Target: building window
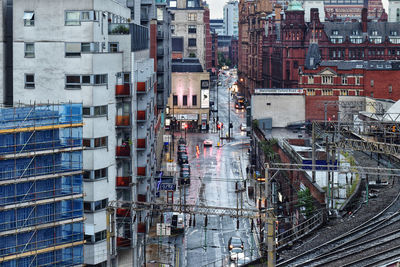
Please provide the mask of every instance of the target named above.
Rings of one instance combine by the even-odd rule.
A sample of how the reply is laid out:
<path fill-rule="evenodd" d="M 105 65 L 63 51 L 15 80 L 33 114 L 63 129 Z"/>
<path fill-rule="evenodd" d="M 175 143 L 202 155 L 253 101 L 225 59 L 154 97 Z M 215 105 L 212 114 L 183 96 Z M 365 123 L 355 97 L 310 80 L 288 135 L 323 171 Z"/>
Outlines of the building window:
<path fill-rule="evenodd" d="M 104 199 L 96 201 L 84 201 L 84 211 L 87 212 L 92 212 L 105 209 L 107 207 L 108 203 L 108 198 L 107 198 L 105 199 Z"/>
<path fill-rule="evenodd" d="M 360 77 L 356 77 L 355 81 L 356 85 L 360 85 Z"/>
<path fill-rule="evenodd" d="M 93 53 L 98 52 L 100 51 L 99 44 L 100 43 L 95 42 L 93 43 L 65 43 L 65 56 L 68 57 L 76 57 L 81 56 L 81 53 Z"/>
<path fill-rule="evenodd" d="M 197 95 L 192 95 L 192 106 L 197 106 Z"/>
<path fill-rule="evenodd" d="M 306 92 L 307 95 L 310 96 L 314 96 L 315 94 L 315 89 L 307 89 Z"/>
<path fill-rule="evenodd" d="M 163 15 L 163 9 L 161 8 L 157 8 L 157 20 L 159 21 L 163 21 L 164 20 L 163 17 L 164 13 Z"/>
<path fill-rule="evenodd" d="M 322 76 L 322 84 L 332 84 L 332 76 Z"/>
<path fill-rule="evenodd" d="M 332 30 L 332 35 L 338 35 L 339 33 L 339 31 L 337 30 Z"/>
<path fill-rule="evenodd" d="M 35 54 L 34 43 L 25 43 L 25 57 L 28 58 L 34 58 L 35 56 Z"/>
<path fill-rule="evenodd" d="M 177 106 L 178 104 L 178 100 L 177 95 L 173 95 L 173 106 Z"/>
<path fill-rule="evenodd" d="M 389 85 L 388 89 L 389 93 L 392 93 L 392 85 Z"/>
<path fill-rule="evenodd" d="M 108 78 L 108 74 L 97 74 L 95 75 L 67 75 L 66 78 L 66 83 L 65 88 L 70 89 L 80 89 L 82 85 L 107 85 Z"/>
<path fill-rule="evenodd" d="M 378 31 L 374 30 L 372 31 L 371 32 L 372 37 L 373 36 L 377 36 L 378 35 Z"/>
<path fill-rule="evenodd" d="M 171 31 L 171 34 L 174 34 L 175 32 L 175 25 L 171 25 L 170 27 Z"/>
<path fill-rule="evenodd" d="M 348 80 L 346 76 L 342 76 L 342 83 L 343 85 L 347 85 L 348 84 Z"/>
<path fill-rule="evenodd" d="M 347 96 L 348 95 L 348 91 L 346 90 L 340 90 L 340 95 L 343 96 Z"/>
<path fill-rule="evenodd" d="M 308 76 L 308 84 L 314 84 L 314 77 L 312 76 Z"/>
<path fill-rule="evenodd" d="M 188 41 L 188 46 L 191 47 L 196 47 L 196 38 L 189 38 Z"/>
<path fill-rule="evenodd" d="M 188 33 L 191 34 L 196 34 L 197 28 L 197 26 L 195 25 L 188 25 Z"/>
<path fill-rule="evenodd" d="M 374 85 L 374 80 L 371 80 L 370 82 L 370 86 L 373 87 Z"/>
<path fill-rule="evenodd" d="M 103 116 L 107 116 L 108 114 L 108 107 L 107 105 L 103 105 L 101 106 L 83 107 L 83 116 L 86 117 L 92 117 Z"/>
<path fill-rule="evenodd" d="M 118 42 L 113 42 L 109 43 L 109 52 L 111 53 L 115 53 L 119 51 L 119 46 Z"/>
<path fill-rule="evenodd" d="M 28 89 L 34 89 L 35 87 L 35 79 L 34 74 L 25 74 L 25 88 Z"/>
<path fill-rule="evenodd" d="M 187 95 L 183 95 L 182 104 L 183 106 L 187 106 Z"/>
<path fill-rule="evenodd" d="M 88 180 L 94 180 L 106 178 L 108 177 L 108 168 L 100 168 L 102 169 L 92 170 L 84 171 L 83 174 L 83 179 Z"/>
<path fill-rule="evenodd" d="M 195 7 L 195 3 L 194 0 L 187 0 L 187 6 L 188 8 L 192 8 Z"/>
<path fill-rule="evenodd" d="M 195 13 L 188 13 L 188 21 L 197 21 L 197 14 Z"/>
<path fill-rule="evenodd" d="M 171 7 L 172 7 L 176 8 L 177 6 L 177 1 L 175 0 L 170 0 L 169 5 Z"/>
<path fill-rule="evenodd" d="M 87 149 L 100 148 L 107 148 L 108 144 L 108 137 L 101 137 L 97 138 L 84 138 L 83 141 L 83 146 L 87 148 Z"/>
<path fill-rule="evenodd" d="M 100 241 L 105 240 L 107 235 L 107 231 L 105 230 L 95 233 L 95 235 L 84 235 L 84 239 L 86 242 L 87 243 L 93 244 Z M 100 264 L 96 265 L 92 265 L 95 266 L 103 266 Z"/>
<path fill-rule="evenodd" d="M 171 21 L 174 21 L 175 19 L 175 14 L 171 14 Z"/>
<path fill-rule="evenodd" d="M 322 91 L 322 95 L 327 96 L 332 96 L 333 94 L 333 93 L 332 89 L 323 89 Z"/>
<path fill-rule="evenodd" d="M 80 12 L 78 11 L 66 11 L 65 14 L 65 25 L 68 26 L 73 26 L 80 25 Z"/>
<path fill-rule="evenodd" d="M 25 11 L 24 14 L 23 18 L 24 20 L 24 26 L 34 26 L 34 12 L 32 11 Z"/>

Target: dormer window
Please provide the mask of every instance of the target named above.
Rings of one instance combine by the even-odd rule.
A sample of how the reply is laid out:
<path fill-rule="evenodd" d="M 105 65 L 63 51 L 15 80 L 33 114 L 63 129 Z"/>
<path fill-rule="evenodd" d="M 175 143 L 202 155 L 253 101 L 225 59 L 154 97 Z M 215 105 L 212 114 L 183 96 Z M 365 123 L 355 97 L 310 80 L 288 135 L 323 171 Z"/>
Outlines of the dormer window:
<path fill-rule="evenodd" d="M 398 35 L 397 31 L 390 31 L 390 35 L 393 36 L 397 36 Z"/>
<path fill-rule="evenodd" d="M 359 35 L 359 31 L 357 30 L 353 30 L 352 33 L 352 35 Z"/>
<path fill-rule="evenodd" d="M 371 35 L 374 36 L 378 36 L 378 31 L 374 30 L 372 32 L 371 30 Z"/>
<path fill-rule="evenodd" d="M 332 30 L 332 35 L 339 35 L 339 31 L 337 30 Z"/>

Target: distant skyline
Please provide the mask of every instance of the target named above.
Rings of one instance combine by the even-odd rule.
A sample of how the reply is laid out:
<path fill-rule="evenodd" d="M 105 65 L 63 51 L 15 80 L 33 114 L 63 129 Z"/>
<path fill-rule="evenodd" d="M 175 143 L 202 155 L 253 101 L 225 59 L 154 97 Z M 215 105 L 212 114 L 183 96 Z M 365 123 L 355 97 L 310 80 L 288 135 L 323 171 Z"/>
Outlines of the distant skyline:
<path fill-rule="evenodd" d="M 210 11 L 210 15 L 211 19 L 222 19 L 223 17 L 223 7 L 226 3 L 228 1 L 224 0 L 207 0 L 207 2 L 209 5 Z M 388 0 L 382 0 L 382 4 L 387 14 L 388 12 Z"/>

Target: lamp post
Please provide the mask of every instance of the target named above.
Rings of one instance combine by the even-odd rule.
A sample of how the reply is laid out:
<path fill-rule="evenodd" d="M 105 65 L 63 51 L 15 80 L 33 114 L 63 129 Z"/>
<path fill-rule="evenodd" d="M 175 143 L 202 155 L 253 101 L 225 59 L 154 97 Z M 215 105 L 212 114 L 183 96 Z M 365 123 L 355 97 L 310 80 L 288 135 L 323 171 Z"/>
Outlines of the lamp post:
<path fill-rule="evenodd" d="M 231 137 L 230 135 L 231 129 L 230 114 L 230 104 L 231 92 L 232 91 L 228 90 L 228 137 L 229 141 Z"/>

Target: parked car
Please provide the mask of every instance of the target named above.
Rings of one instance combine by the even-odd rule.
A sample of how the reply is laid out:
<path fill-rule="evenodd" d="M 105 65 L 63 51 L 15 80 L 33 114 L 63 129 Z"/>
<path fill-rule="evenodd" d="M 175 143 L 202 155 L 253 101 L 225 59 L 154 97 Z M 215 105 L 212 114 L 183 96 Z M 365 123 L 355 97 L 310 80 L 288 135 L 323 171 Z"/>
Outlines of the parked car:
<path fill-rule="evenodd" d="M 186 146 L 186 142 L 184 138 L 183 140 L 182 136 L 178 141 L 178 144 L 185 144 Z"/>
<path fill-rule="evenodd" d="M 208 139 L 204 140 L 203 145 L 206 146 L 212 146 L 213 142 L 211 141 L 213 140 Z"/>
<path fill-rule="evenodd" d="M 179 144 L 178 147 L 178 152 L 186 152 L 187 150 L 187 149 L 186 145 L 182 144 Z"/>
<path fill-rule="evenodd" d="M 241 123 L 240 126 L 240 130 L 242 131 L 246 131 L 247 130 L 247 126 L 246 123 Z"/>
<path fill-rule="evenodd" d="M 231 237 L 228 242 L 228 249 L 229 251 L 233 249 L 234 248 L 238 248 L 242 249 L 244 248 L 243 243 L 243 242 L 240 237 Z"/>
<path fill-rule="evenodd" d="M 235 248 L 237 247 L 233 248 L 233 249 L 229 251 L 230 255 L 230 260 L 232 261 L 236 261 L 240 258 L 243 258 L 244 257 L 244 253 L 242 248 Z"/>

